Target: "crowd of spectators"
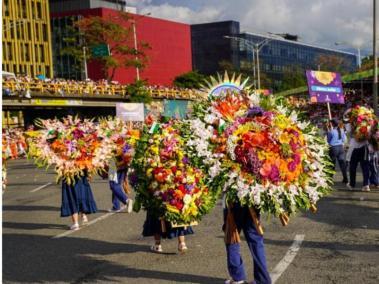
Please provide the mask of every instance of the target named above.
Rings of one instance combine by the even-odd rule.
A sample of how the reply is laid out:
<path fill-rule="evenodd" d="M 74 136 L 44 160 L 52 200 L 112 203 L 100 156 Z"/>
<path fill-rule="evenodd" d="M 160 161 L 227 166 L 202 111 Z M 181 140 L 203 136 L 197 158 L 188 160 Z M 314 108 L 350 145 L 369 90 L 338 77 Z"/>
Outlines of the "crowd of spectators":
<path fill-rule="evenodd" d="M 18 96 L 22 98 L 32 98 L 33 93 L 54 96 L 59 96 L 63 97 L 72 96 L 112 96 L 116 95 L 122 97 L 127 95 L 127 86 L 115 81 L 100 80 L 96 81 L 89 79 L 81 81 L 57 78 L 52 79 L 46 78 L 32 78 L 28 76 L 20 76 L 16 77 L 3 77 L 3 96 Z M 196 90 L 174 87 L 167 87 L 156 85 L 150 85 L 146 87 L 152 97 L 157 98 L 168 98 L 191 99 L 195 99 L 198 93 Z"/>
<path fill-rule="evenodd" d="M 305 95 L 303 96 L 292 96 L 288 98 L 288 102 L 296 108 L 304 113 L 310 120 L 321 128 L 323 128 L 325 124 L 329 119 L 328 115 L 328 111 L 327 104 L 323 103 L 310 103 L 309 96 Z M 330 104 L 331 115 L 333 119 L 334 118 L 341 120 L 344 114 L 348 109 L 357 105 L 370 106 L 371 90 L 364 90 L 352 88 L 344 88 L 345 100 L 345 104 Z"/>

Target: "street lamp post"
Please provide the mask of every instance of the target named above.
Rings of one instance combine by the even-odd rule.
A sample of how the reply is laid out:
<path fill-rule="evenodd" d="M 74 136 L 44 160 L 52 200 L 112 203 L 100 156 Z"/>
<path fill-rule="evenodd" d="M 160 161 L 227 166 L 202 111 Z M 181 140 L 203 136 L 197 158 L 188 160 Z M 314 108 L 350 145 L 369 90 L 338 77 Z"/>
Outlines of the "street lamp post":
<path fill-rule="evenodd" d="M 135 57 L 137 63 L 138 61 L 138 54 L 137 56 L 138 50 L 137 38 L 136 23 L 136 19 L 134 18 L 131 20 L 133 32 L 134 44 L 134 48 L 136 52 L 136 56 Z M 136 79 L 139 80 L 140 80 L 140 71 L 138 65 L 136 67 Z M 146 16 L 149 16 L 151 14 L 150 12 L 139 16 L 139 19 Z"/>
<path fill-rule="evenodd" d="M 269 39 L 267 38 L 262 41 L 258 43 L 255 43 L 251 41 L 241 37 L 231 36 L 224 36 L 224 38 L 232 39 L 241 42 L 247 46 L 248 47 L 252 49 L 253 53 L 253 63 L 254 69 L 253 67 L 254 77 L 255 80 L 255 65 L 256 63 L 257 73 L 257 87 L 255 84 L 255 88 L 258 88 L 259 91 L 261 87 L 260 80 L 260 68 L 259 57 L 259 53 L 263 46 L 275 39 Z M 255 54 L 257 58 L 255 63 Z"/>
<path fill-rule="evenodd" d="M 376 26 L 377 22 L 376 15 L 376 11 L 377 5 L 376 0 L 373 0 L 373 50 L 374 68 L 373 89 L 373 104 L 374 110 L 376 115 L 379 115 L 378 110 L 378 70 L 377 61 L 378 63 L 377 56 L 377 45 Z"/>

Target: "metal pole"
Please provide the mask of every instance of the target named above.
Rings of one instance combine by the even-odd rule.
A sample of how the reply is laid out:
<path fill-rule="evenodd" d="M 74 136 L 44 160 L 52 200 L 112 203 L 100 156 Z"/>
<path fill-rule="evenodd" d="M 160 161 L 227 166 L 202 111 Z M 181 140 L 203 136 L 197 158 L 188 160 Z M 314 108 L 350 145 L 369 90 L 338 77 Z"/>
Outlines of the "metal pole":
<path fill-rule="evenodd" d="M 373 105 L 376 115 L 379 115 L 378 110 L 378 75 L 377 56 L 377 46 L 376 27 L 376 0 L 373 0 L 373 50 L 374 66 L 374 70 L 373 89 Z"/>
<path fill-rule="evenodd" d="M 259 48 L 256 48 L 257 58 L 257 69 L 258 85 L 258 90 L 262 89 L 261 88 L 260 79 L 260 70 L 259 55 Z"/>
<path fill-rule="evenodd" d="M 88 78 L 88 72 L 86 58 L 86 48 L 87 47 L 83 46 L 83 56 L 84 66 L 85 80 L 89 79 Z"/>
<path fill-rule="evenodd" d="M 138 50 L 137 42 L 136 25 L 135 20 L 133 20 L 132 23 L 133 30 L 134 42 L 134 47 L 137 54 Z M 140 67 L 136 66 L 136 79 L 139 80 L 140 80 L 140 77 L 139 68 Z M 138 61 L 138 57 L 136 53 L 136 57 L 135 56 L 136 62 Z"/>
<path fill-rule="evenodd" d="M 358 65 L 359 70 L 361 67 L 361 54 L 360 47 L 358 47 L 357 49 L 357 53 Z"/>
<path fill-rule="evenodd" d="M 257 87 L 256 72 L 256 68 L 255 51 L 253 46 L 252 50 L 253 56 L 253 74 L 254 88 L 256 91 Z"/>

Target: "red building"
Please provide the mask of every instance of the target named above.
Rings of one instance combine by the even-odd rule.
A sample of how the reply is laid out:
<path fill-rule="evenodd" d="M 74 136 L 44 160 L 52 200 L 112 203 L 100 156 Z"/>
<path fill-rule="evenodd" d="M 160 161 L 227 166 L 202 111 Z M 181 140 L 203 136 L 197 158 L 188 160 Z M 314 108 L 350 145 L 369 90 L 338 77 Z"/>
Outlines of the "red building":
<path fill-rule="evenodd" d="M 191 39 L 190 25 L 134 14 L 130 14 L 135 20 L 136 33 L 137 41 L 148 43 L 151 49 L 147 50 L 148 63 L 145 69 L 140 70 L 140 78 L 148 80 L 148 83 L 152 85 L 171 85 L 174 78 L 181 74 L 192 70 Z M 108 17 L 116 17 L 118 12 L 116 10 L 104 8 L 90 9 L 51 14 L 53 42 L 54 77 L 60 77 L 78 79 L 83 79 L 83 75 L 73 70 L 74 61 L 66 56 L 60 54 L 60 50 L 64 44 L 63 40 L 64 36 L 64 32 L 68 25 L 72 25 L 73 18 L 93 16 Z M 136 77 L 136 68 L 118 68 L 113 79 L 122 83 L 129 83 L 134 81 Z M 88 78 L 96 80 L 107 78 L 102 65 L 98 62 L 88 62 Z M 128 25 L 132 25 L 131 21 L 124 21 L 123 24 Z"/>

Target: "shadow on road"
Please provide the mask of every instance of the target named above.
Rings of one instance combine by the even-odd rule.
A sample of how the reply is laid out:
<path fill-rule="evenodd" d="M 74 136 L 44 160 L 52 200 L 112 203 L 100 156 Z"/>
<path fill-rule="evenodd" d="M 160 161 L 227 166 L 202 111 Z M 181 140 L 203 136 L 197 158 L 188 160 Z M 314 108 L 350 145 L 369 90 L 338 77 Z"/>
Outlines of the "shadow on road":
<path fill-rule="evenodd" d="M 325 241 L 327 242 L 308 241 L 304 240 L 301 245 L 302 248 L 321 249 L 327 249 L 335 251 L 345 251 L 368 252 L 379 252 L 379 248 L 378 245 L 362 244 L 352 244 L 335 242 L 331 242 Z M 282 246 L 287 247 L 291 246 L 293 241 L 281 240 L 274 240 L 265 238 L 265 243 L 271 245 Z"/>
<path fill-rule="evenodd" d="M 3 234 L 3 280 L 5 283 L 10 282 L 65 282 L 76 283 L 102 281 L 107 283 L 114 282 L 114 277 L 119 277 L 151 279 L 149 282 L 154 283 L 154 280 L 161 280 L 169 282 L 214 283 L 223 283 L 224 279 L 197 275 L 153 270 L 132 268 L 109 261 L 101 259 L 101 256 L 116 254 L 132 254 L 143 251 L 148 252 L 149 256 L 138 255 L 141 257 L 154 257 L 149 252 L 149 247 L 145 245 L 122 243 L 113 243 L 82 238 L 72 238 L 52 239 L 48 236 L 9 234 Z"/>
<path fill-rule="evenodd" d="M 68 226 L 66 225 L 55 224 L 37 223 L 27 223 L 9 222 L 3 222 L 3 228 L 19 229 L 24 230 L 31 230 L 50 229 L 68 229 Z"/>
<path fill-rule="evenodd" d="M 318 210 L 316 214 L 308 212 L 304 214 L 304 217 L 308 218 L 314 221 L 324 223 L 349 229 L 366 228 L 364 229 L 379 230 L 379 213 L 378 209 L 364 204 L 365 200 L 359 201 L 355 196 L 355 199 L 351 199 L 347 198 L 350 203 L 339 203 L 342 201 L 346 201 L 346 197 L 333 196 L 335 197 L 326 197 L 321 199 L 317 204 Z"/>
<path fill-rule="evenodd" d="M 11 205 L 3 205 L 3 212 L 10 211 L 49 211 L 58 212 L 60 211 L 60 207 L 48 206 L 39 206 L 41 205 L 33 206 L 29 206 Z"/>

